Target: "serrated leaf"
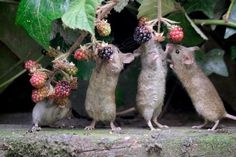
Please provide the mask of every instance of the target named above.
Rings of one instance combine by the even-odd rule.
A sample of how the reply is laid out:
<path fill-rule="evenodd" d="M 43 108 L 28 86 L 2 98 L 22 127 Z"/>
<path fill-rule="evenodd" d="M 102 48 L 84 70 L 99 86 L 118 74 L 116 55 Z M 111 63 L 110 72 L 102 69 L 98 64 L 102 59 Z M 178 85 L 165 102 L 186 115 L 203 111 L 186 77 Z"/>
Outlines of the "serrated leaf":
<path fill-rule="evenodd" d="M 63 27 L 62 23 L 60 22 L 62 21 L 57 21 L 53 22 L 53 37 L 54 39 L 59 32 L 60 35 L 63 39 L 66 44 L 70 45 L 74 43 L 79 36 L 81 32 L 80 30 L 74 30 L 67 27 Z"/>
<path fill-rule="evenodd" d="M 229 21 L 236 22 L 236 3 L 234 0 L 234 3 L 229 17 Z M 236 33 L 236 29 L 231 28 L 227 27 L 225 32 L 224 39 L 226 39 L 235 34 Z"/>
<path fill-rule="evenodd" d="M 51 35 L 52 25 L 52 21 L 58 18 L 60 18 L 67 8 L 69 4 L 69 0 L 39 0 L 22 0 L 19 5 L 17 15 L 16 21 L 17 23 L 25 28 L 31 37 L 32 37 L 41 45 L 45 48 L 48 49 Z"/>
<path fill-rule="evenodd" d="M 228 70 L 226 65 L 224 61 L 224 51 L 221 49 L 214 49 L 205 54 L 203 53 L 202 53 L 201 59 L 197 58 L 198 63 L 201 67 L 205 73 L 207 75 L 211 75 L 209 74 L 215 73 L 219 75 L 227 77 L 229 74 L 228 75 Z"/>
<path fill-rule="evenodd" d="M 201 30 L 190 18 L 185 12 L 185 16 L 186 18 L 189 22 L 196 32 L 197 33 L 205 40 L 208 40 L 208 38 Z"/>
<path fill-rule="evenodd" d="M 119 0 L 119 2 L 114 6 L 114 10 L 118 12 L 120 12 L 126 7 L 129 2 L 129 0 Z"/>
<path fill-rule="evenodd" d="M 141 3 L 141 5 L 138 10 L 139 11 L 138 16 L 139 17 L 143 16 L 147 17 L 151 19 L 153 19 L 157 18 L 157 0 L 143 0 Z M 162 16 L 164 16 L 174 11 L 176 11 L 175 4 L 174 5 L 175 1 L 173 0 L 162 0 Z"/>
<path fill-rule="evenodd" d="M 96 12 L 96 9 L 99 4 L 100 1 L 101 3 L 101 0 L 74 0 L 70 5 L 68 11 L 62 16 L 62 20 L 65 25 L 70 28 L 74 29 L 78 29 L 85 30 L 89 32 L 94 35 L 94 28 L 95 28 L 94 24 Z"/>
<path fill-rule="evenodd" d="M 231 58 L 232 60 L 236 59 L 236 46 L 232 46 L 231 49 Z"/>
<path fill-rule="evenodd" d="M 17 9 L 17 5 L 15 5 L 4 3 L 0 3 L 0 38 L 0 91 L 2 91 L 15 79 L 23 73 L 25 72 L 23 68 L 23 66 L 24 60 L 29 59 L 37 60 L 38 58 L 42 56 L 41 51 L 42 47 L 31 38 L 23 28 L 15 24 L 15 21 Z"/>
<path fill-rule="evenodd" d="M 176 12 L 178 13 L 174 13 L 168 16 L 169 19 L 180 22 L 179 25 L 183 28 L 184 32 L 184 38 L 182 42 L 180 43 L 184 43 L 182 44 L 189 46 L 193 46 L 198 45 L 204 41 L 203 39 L 196 31 L 192 26 L 190 22 L 187 19 L 184 13 L 182 12 Z"/>
<path fill-rule="evenodd" d="M 207 16 L 211 18 L 214 18 L 214 12 L 216 8 L 217 10 L 218 4 L 219 3 L 221 3 L 219 2 L 223 0 L 189 0 L 184 3 L 184 7 L 187 13 L 191 13 L 196 11 L 200 11 L 204 13 Z"/>

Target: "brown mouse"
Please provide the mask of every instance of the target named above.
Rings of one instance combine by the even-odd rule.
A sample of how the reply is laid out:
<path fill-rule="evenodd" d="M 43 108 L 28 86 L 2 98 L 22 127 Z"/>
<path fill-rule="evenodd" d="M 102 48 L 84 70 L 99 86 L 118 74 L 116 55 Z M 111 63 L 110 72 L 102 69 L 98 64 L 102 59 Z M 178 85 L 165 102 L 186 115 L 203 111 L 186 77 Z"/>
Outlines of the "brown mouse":
<path fill-rule="evenodd" d="M 120 72 L 121 72 L 125 63 L 129 63 L 133 61 L 135 57 L 132 53 L 121 53 L 119 49 L 115 46 L 114 45 L 110 45 L 112 49 L 113 53 L 110 59 L 108 60 L 103 60 L 99 58 L 96 59 L 96 66 L 92 73 L 86 95 L 85 104 L 85 108 L 88 114 L 93 120 L 91 124 L 84 129 L 94 129 L 97 121 L 106 121 L 110 122 L 110 126 L 112 130 L 120 130 L 120 128 L 115 126 L 114 123 L 113 123 L 116 117 L 115 91 Z"/>
<path fill-rule="evenodd" d="M 153 39 L 152 39 L 147 42 L 141 45 L 139 49 L 141 56 L 141 71 L 139 75 L 138 82 L 136 101 L 137 107 L 139 111 L 147 122 L 147 124 L 151 130 L 156 130 L 153 126 L 151 121 L 152 121 L 160 128 L 168 128 L 168 126 L 160 124 L 157 120 L 158 117 L 162 110 L 166 87 L 165 88 L 166 82 L 167 66 L 166 59 L 167 53 L 163 51 L 162 47 L 161 47 L 160 43 L 159 43 Z"/>
<path fill-rule="evenodd" d="M 198 126 L 194 126 L 191 128 L 201 128 L 206 125 L 209 120 L 215 123 L 213 127 L 208 130 L 214 130 L 218 127 L 219 121 L 223 118 L 228 118 L 236 120 L 236 117 L 227 113 L 225 109 L 222 101 L 219 95 L 214 86 L 207 76 L 203 72 L 199 67 L 196 62 L 194 56 L 194 51 L 198 50 L 198 47 L 190 47 L 188 48 L 180 45 L 168 44 L 166 50 L 170 55 L 171 59 L 171 67 L 185 88 L 189 95 L 196 110 L 204 119 L 204 123 Z"/>

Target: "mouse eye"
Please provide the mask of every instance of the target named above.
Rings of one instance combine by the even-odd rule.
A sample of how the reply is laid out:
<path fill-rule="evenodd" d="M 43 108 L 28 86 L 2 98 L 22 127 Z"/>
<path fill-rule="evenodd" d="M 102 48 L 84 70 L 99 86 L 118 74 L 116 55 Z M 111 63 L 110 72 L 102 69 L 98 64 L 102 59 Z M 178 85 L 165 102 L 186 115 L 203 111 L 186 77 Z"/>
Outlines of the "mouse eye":
<path fill-rule="evenodd" d="M 177 55 L 178 53 L 179 55 L 179 50 L 178 49 L 175 51 Z"/>

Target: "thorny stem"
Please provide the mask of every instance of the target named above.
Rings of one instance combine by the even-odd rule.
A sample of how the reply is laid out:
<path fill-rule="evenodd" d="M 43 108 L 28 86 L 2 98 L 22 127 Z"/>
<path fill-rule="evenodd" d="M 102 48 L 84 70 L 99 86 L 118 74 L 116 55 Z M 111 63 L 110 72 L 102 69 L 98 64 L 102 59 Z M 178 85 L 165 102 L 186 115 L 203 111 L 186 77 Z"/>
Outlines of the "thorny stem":
<path fill-rule="evenodd" d="M 158 0 L 157 3 L 157 14 L 158 24 L 158 28 L 157 32 L 160 33 L 161 25 L 162 11 L 161 0 Z"/>

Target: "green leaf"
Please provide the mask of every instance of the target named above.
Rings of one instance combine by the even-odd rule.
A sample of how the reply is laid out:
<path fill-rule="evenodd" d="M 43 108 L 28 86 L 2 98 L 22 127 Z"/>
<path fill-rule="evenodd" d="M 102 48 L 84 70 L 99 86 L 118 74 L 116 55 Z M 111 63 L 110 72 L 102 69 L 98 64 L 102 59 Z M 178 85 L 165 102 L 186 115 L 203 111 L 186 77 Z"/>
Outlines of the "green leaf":
<path fill-rule="evenodd" d="M 228 70 L 226 65 L 224 61 L 224 51 L 221 49 L 214 49 L 212 50 L 205 54 L 206 53 L 200 52 L 200 55 L 198 51 L 198 55 L 196 52 L 196 59 L 198 63 L 201 67 L 205 73 L 207 75 L 211 75 L 209 74 L 215 73 L 219 75 L 227 77 L 229 74 L 228 75 Z"/>
<path fill-rule="evenodd" d="M 89 32 L 94 35 L 94 27 L 95 29 L 94 23 L 95 19 L 96 11 L 97 6 L 100 4 L 101 0 L 74 0 L 70 5 L 68 11 L 62 16 L 62 20 L 65 25 L 70 28 L 74 29 L 78 29 L 85 30 Z"/>
<path fill-rule="evenodd" d="M 236 3 L 234 0 L 234 3 L 229 17 L 229 21 L 236 22 Z M 236 30 L 232 28 L 227 27 L 225 32 L 224 39 L 226 39 L 235 34 L 236 32 Z"/>
<path fill-rule="evenodd" d="M 192 25 L 191 24 L 189 20 L 188 20 L 183 12 L 176 12 L 178 13 L 174 13 L 168 16 L 169 19 L 180 22 L 179 26 L 180 25 L 183 28 L 184 32 L 184 38 L 182 42 L 184 44 L 188 46 L 193 46 L 198 45 L 204 41 L 202 37 L 199 34 L 199 32 L 196 32 L 196 31 Z"/>
<path fill-rule="evenodd" d="M 80 61 L 78 62 L 77 62 L 76 66 L 78 67 L 79 71 L 78 70 L 78 75 L 79 79 L 84 80 L 89 80 L 92 73 L 93 69 L 95 66 L 95 62 L 89 61 Z"/>
<path fill-rule="evenodd" d="M 129 2 L 129 0 L 119 0 L 119 2 L 114 6 L 114 10 L 117 12 L 120 12 L 126 7 Z"/>
<path fill-rule="evenodd" d="M 15 79 L 23 73 L 25 72 L 23 65 L 24 61 L 30 59 L 37 60 L 42 56 L 41 51 L 42 47 L 29 36 L 25 30 L 21 27 L 15 24 L 16 13 L 17 11 L 17 5 L 15 5 L 4 3 L 0 3 L 0 39 L 0 91 L 2 91 Z M 49 61 L 44 58 L 43 62 L 47 64 L 48 62 Z"/>
<path fill-rule="evenodd" d="M 41 45 L 46 49 L 50 48 L 49 47 L 49 43 L 51 35 L 52 25 L 52 21 L 56 19 L 61 17 L 67 8 L 69 4 L 69 1 L 61 0 L 21 0 L 18 10 L 16 19 L 17 23 L 24 27 L 27 31 L 30 36 L 32 37 Z"/>
<path fill-rule="evenodd" d="M 144 16 L 150 18 L 150 19 L 154 19 L 157 18 L 157 0 L 143 0 L 141 3 L 141 7 L 140 5 L 139 10 L 138 17 Z M 175 1 L 173 0 L 162 0 L 162 16 L 164 16 L 174 11 L 176 11 L 175 5 Z"/>
<path fill-rule="evenodd" d="M 196 32 L 197 33 L 205 40 L 208 40 L 208 38 L 201 30 L 190 18 L 185 12 L 185 16 L 186 18 L 189 22 Z"/>
<path fill-rule="evenodd" d="M 184 3 L 184 7 L 187 13 L 191 13 L 193 12 L 200 11 L 202 12 L 207 16 L 211 18 L 214 18 L 215 14 L 215 10 L 218 9 L 218 4 L 223 0 L 189 0 Z"/>
<path fill-rule="evenodd" d="M 231 58 L 232 60 L 236 59 L 236 46 L 232 46 L 231 49 Z"/>

